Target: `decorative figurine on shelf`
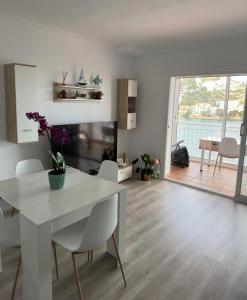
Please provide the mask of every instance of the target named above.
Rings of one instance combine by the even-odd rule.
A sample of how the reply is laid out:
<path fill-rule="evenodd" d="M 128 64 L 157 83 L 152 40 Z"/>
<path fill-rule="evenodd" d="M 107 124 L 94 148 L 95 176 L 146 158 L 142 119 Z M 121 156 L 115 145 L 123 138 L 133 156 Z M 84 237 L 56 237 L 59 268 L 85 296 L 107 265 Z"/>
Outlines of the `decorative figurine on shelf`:
<path fill-rule="evenodd" d="M 81 70 L 78 82 L 78 85 L 84 86 L 88 84 L 87 83 L 85 79 L 83 68 L 81 66 Z"/>
<path fill-rule="evenodd" d="M 91 91 L 89 94 L 91 99 L 100 100 L 102 100 L 103 92 L 101 91 Z"/>
<path fill-rule="evenodd" d="M 68 74 L 68 72 L 62 71 L 62 78 L 63 78 L 62 83 L 63 87 L 65 85 L 65 81 Z"/>
<path fill-rule="evenodd" d="M 128 162 L 128 157 L 126 152 L 123 152 L 123 157 L 122 155 L 123 159 L 123 164 L 124 162 L 127 166 Z"/>
<path fill-rule="evenodd" d="M 66 98 L 66 91 L 65 90 L 61 90 L 58 94 L 58 98 Z"/>
<path fill-rule="evenodd" d="M 102 77 L 101 79 L 99 75 L 95 75 L 97 76 L 91 81 L 95 84 L 95 86 L 99 87 L 100 85 L 101 83 L 102 85 Z"/>
<path fill-rule="evenodd" d="M 86 93 L 76 92 L 76 98 L 86 98 L 87 94 L 86 96 Z"/>

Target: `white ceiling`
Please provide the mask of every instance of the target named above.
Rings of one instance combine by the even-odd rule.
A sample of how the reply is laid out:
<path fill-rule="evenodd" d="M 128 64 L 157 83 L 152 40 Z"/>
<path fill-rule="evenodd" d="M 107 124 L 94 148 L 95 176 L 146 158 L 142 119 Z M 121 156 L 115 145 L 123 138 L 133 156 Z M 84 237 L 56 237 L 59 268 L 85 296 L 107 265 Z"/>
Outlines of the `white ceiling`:
<path fill-rule="evenodd" d="M 137 45 L 153 44 L 162 42 L 187 41 L 195 39 L 213 38 L 226 35 L 230 35 L 247 31 L 247 0 L 121 0 L 123 1 L 115 0 L 0 0 L 0 14 L 28 20 L 35 23 L 43 24 L 108 42 L 117 45 L 122 45 L 128 48 Z"/>

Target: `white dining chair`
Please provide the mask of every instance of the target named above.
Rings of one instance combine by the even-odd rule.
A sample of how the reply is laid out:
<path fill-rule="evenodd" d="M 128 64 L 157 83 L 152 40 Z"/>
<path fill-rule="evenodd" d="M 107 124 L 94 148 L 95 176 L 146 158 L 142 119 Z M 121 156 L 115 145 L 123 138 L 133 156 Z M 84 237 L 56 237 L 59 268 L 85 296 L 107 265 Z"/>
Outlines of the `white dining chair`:
<path fill-rule="evenodd" d="M 99 171 L 97 176 L 103 179 L 108 180 L 113 182 L 118 183 L 118 166 L 116 162 L 108 160 L 104 160 L 101 164 Z"/>
<path fill-rule="evenodd" d="M 11 218 L 6 218 L 3 213 L 1 209 L 0 210 L 0 248 L 20 248 L 20 241 L 19 220 L 19 216 L 17 215 Z M 21 262 L 21 255 L 19 255 L 18 259 L 16 272 L 12 289 L 11 298 L 9 299 L 13 300 L 15 295 L 16 288 L 20 270 Z"/>
<path fill-rule="evenodd" d="M 89 217 L 85 219 L 54 233 L 52 238 L 55 243 L 61 246 L 71 252 L 72 259 L 75 277 L 78 291 L 79 299 L 81 300 L 83 299 L 79 276 L 75 259 L 75 256 L 80 254 L 87 253 L 93 249 L 95 249 L 100 246 L 104 243 L 110 238 L 112 238 L 116 253 L 117 258 L 121 271 L 125 286 L 126 288 L 127 284 L 125 277 L 114 233 L 118 220 L 118 195 L 115 195 L 110 198 L 96 204 L 93 208 L 91 213 Z"/>
<path fill-rule="evenodd" d="M 219 170 L 220 170 L 222 158 L 229 158 L 233 159 L 235 158 L 239 158 L 239 147 L 235 138 L 225 137 L 223 137 L 220 143 L 219 148 L 218 154 L 217 156 L 213 174 L 214 177 L 216 169 L 217 168 L 218 160 L 219 159 L 220 159 L 219 166 Z"/>
<path fill-rule="evenodd" d="M 43 166 L 40 160 L 36 159 L 26 159 L 28 160 L 23 160 L 18 162 L 16 166 L 15 173 L 15 177 L 19 177 L 20 176 L 37 172 L 42 171 L 44 170 Z M 12 208 L 11 216 L 13 216 L 16 211 L 16 209 L 14 208 Z"/>
<path fill-rule="evenodd" d="M 15 169 L 15 177 L 21 176 L 23 175 L 41 171 L 44 170 L 43 166 L 40 160 L 36 159 L 26 159 L 28 160 L 23 160 L 18 162 Z M 4 206 L 6 206 L 6 209 L 12 209 L 11 212 L 11 216 L 13 216 L 16 211 L 16 209 L 4 203 Z M 5 200 L 0 198 L 0 201 L 4 201 Z"/>
<path fill-rule="evenodd" d="M 23 160 L 18 162 L 16 166 L 15 175 L 15 177 L 18 177 L 23 175 L 30 174 L 36 172 L 43 171 L 44 169 L 42 164 L 40 160 L 36 159 L 26 159 L 28 160 Z"/>
<path fill-rule="evenodd" d="M 101 164 L 97 177 L 114 182 L 114 183 L 118 183 L 118 166 L 116 162 L 109 160 L 104 160 Z M 88 261 L 91 262 L 93 261 L 93 250 L 89 250 L 87 254 L 88 254 Z M 57 267 L 57 262 L 56 247 L 55 243 L 53 243 L 53 247 L 55 255 L 55 261 Z M 58 270 L 57 272 L 57 279 L 58 277 Z"/>
<path fill-rule="evenodd" d="M 118 166 L 116 162 L 109 160 L 104 160 L 101 164 L 97 177 L 114 182 L 114 183 L 118 183 Z M 88 261 L 92 262 L 93 260 L 93 250 L 92 250 L 88 252 Z"/>

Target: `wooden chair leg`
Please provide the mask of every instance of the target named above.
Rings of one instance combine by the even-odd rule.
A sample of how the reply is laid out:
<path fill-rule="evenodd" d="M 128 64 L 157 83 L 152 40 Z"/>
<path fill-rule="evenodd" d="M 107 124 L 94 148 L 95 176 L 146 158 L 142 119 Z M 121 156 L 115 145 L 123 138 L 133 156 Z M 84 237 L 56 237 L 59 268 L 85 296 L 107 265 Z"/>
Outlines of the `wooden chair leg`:
<path fill-rule="evenodd" d="M 215 165 L 213 175 L 214 177 L 215 173 L 217 166 L 219 154 L 217 156 Z"/>
<path fill-rule="evenodd" d="M 88 256 L 88 262 L 92 262 L 93 260 L 93 250 L 90 250 L 87 252 Z"/>
<path fill-rule="evenodd" d="M 15 211 L 16 211 L 14 207 L 12 207 L 11 213 L 11 217 L 13 217 L 15 213 Z"/>
<path fill-rule="evenodd" d="M 16 292 L 16 288 L 19 276 L 20 269 L 21 265 L 21 255 L 20 253 L 18 260 L 17 266 L 16 273 L 13 286 L 11 297 L 11 300 L 14 300 L 15 292 Z"/>
<path fill-rule="evenodd" d="M 55 265 L 56 275 L 56 280 L 60 279 L 59 278 L 58 264 L 57 257 L 56 244 L 53 240 L 52 243 L 52 244 L 54 256 Z"/>
<path fill-rule="evenodd" d="M 71 253 L 72 257 L 74 272 L 76 280 L 77 287 L 78 291 L 79 299 L 82 300 L 83 300 L 82 292 L 80 284 L 79 276 L 76 264 L 75 257 L 75 253 L 71 252 L 73 253 Z"/>
<path fill-rule="evenodd" d="M 125 276 L 122 265 L 118 249 L 116 241 L 114 234 L 112 234 L 112 237 L 116 253 L 117 257 L 120 267 L 122 275 L 124 281 L 125 287 L 127 286 L 127 282 L 126 281 Z"/>

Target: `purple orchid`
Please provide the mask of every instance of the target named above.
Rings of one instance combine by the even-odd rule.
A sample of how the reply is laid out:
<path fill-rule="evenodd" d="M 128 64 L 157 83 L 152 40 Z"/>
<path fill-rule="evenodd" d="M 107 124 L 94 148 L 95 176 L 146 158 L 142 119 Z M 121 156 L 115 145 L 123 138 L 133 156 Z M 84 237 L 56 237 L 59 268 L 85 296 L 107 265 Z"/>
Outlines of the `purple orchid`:
<path fill-rule="evenodd" d="M 61 131 L 59 128 L 55 127 L 51 127 L 50 129 L 52 142 L 56 145 L 61 144 L 61 145 L 68 144 L 69 142 L 69 134 L 67 130 L 68 129 L 63 128 Z"/>
<path fill-rule="evenodd" d="M 58 128 L 49 126 L 47 121 L 46 120 L 45 116 L 40 115 L 38 112 L 28 112 L 30 113 L 26 113 L 27 118 L 31 120 L 34 120 L 34 122 L 38 122 L 39 124 L 38 132 L 39 136 L 47 136 L 51 147 L 51 151 L 53 160 L 53 167 L 55 171 L 60 172 L 65 171 L 65 164 L 64 159 L 60 159 L 59 163 L 56 158 L 58 154 L 63 158 L 62 154 L 62 145 L 70 143 L 69 142 L 69 135 L 68 131 L 64 128 L 61 130 Z M 57 151 L 57 145 L 61 147 L 60 148 L 61 153 Z"/>
<path fill-rule="evenodd" d="M 31 119 L 34 120 L 34 121 L 39 123 L 39 128 L 38 130 L 39 136 L 44 136 L 44 133 L 48 130 L 46 129 L 50 129 L 50 127 L 49 127 L 45 117 L 40 115 L 38 112 L 33 112 L 35 113 L 30 112 L 28 113 L 26 113 L 27 118 L 31 120 Z"/>

